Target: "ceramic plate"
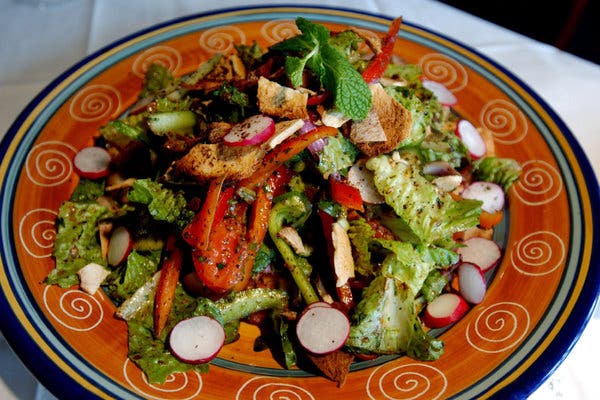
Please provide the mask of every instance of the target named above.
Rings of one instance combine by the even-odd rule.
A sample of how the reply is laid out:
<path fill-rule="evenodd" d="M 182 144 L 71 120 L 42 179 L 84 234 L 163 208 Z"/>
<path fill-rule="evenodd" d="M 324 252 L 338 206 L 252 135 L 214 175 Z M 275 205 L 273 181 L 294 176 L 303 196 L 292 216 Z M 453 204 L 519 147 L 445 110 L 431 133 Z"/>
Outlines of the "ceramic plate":
<path fill-rule="evenodd" d="M 551 373 L 570 350 L 590 316 L 599 288 L 598 266 L 599 230 L 592 222 L 598 219 L 600 199 L 594 175 L 579 146 L 563 123 L 536 94 L 499 65 L 455 41 L 405 21 L 394 52 L 408 62 L 419 64 L 427 78 L 443 83 L 458 97 L 457 112 L 493 134 L 498 154 L 515 158 L 524 166 L 521 180 L 510 189 L 508 216 L 497 233 L 505 253 L 483 303 L 473 308 L 464 319 L 441 335 L 447 347 L 443 356 L 436 362 L 420 362 L 406 357 L 386 358 L 355 363 L 344 387 L 302 371 L 282 369 L 267 352 L 255 353 L 251 347 L 257 332 L 245 325 L 240 341 L 226 347 L 206 374 L 173 374 L 165 385 L 150 385 L 136 366 L 127 360 L 126 323 L 113 318 L 114 306 L 101 292 L 91 297 L 78 290 L 44 286 L 41 282 L 54 265 L 51 257 L 57 208 L 77 183 L 71 160 L 76 150 L 90 144 L 100 125 L 119 115 L 135 101 L 147 64 L 159 61 L 177 75 L 188 73 L 216 52 L 231 51 L 233 43 L 260 43 L 264 48 L 296 32 L 293 22 L 298 15 L 324 23 L 334 31 L 351 25 L 371 34 L 385 32 L 391 18 L 337 9 L 290 7 L 274 7 L 227 10 L 179 19 L 130 36 L 86 58 L 51 83 L 29 105 L 12 126 L 1 146 L 1 218 L 2 262 L 0 307 L 2 331 L 16 351 L 40 381 L 60 398 L 76 398 L 231 399 L 275 398 L 320 399 L 342 396 L 346 398 L 403 399 L 476 398 L 491 396 L 504 399 L 525 397 Z"/>

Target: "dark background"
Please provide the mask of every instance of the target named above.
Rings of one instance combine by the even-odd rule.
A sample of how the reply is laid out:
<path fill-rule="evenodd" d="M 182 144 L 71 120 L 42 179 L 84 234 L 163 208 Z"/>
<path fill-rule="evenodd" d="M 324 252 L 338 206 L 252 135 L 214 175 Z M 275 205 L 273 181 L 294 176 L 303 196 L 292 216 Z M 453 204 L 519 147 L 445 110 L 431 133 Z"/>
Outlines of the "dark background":
<path fill-rule="evenodd" d="M 562 0 L 556 1 L 522 0 L 438 0 L 449 5 L 535 39 L 555 46 L 570 53 L 594 62 L 600 65 L 600 0 Z"/>

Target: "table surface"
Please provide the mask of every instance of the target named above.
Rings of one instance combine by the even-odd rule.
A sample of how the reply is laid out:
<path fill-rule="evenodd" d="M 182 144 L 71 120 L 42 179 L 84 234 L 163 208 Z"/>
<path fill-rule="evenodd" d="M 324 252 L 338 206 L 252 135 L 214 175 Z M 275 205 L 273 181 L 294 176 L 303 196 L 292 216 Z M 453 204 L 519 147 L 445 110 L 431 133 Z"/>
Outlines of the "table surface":
<path fill-rule="evenodd" d="M 0 121 L 0 138 L 4 135 L 11 123 L 32 98 L 56 76 L 87 55 L 124 36 L 152 25 L 185 15 L 222 8 L 251 5 L 267 5 L 270 1 L 224 0 L 207 4 L 194 0 L 159 1 L 155 0 L 42 0 L 34 1 L 0 0 Z M 600 66 L 498 26 L 438 2 L 429 0 L 303 0 L 302 5 L 336 6 L 392 16 L 402 15 L 406 20 L 431 29 L 461 42 L 494 60 L 513 73 L 541 96 L 568 126 L 584 149 L 597 176 L 600 176 L 600 124 L 598 120 L 600 85 Z M 600 391 L 595 364 L 600 357 L 600 312 L 598 307 L 574 348 L 555 372 L 529 399 L 535 400 L 548 399 L 600 399 Z M 0 335 L 0 398 L 5 400 L 20 399 L 49 399 L 53 398 L 24 367 Z"/>

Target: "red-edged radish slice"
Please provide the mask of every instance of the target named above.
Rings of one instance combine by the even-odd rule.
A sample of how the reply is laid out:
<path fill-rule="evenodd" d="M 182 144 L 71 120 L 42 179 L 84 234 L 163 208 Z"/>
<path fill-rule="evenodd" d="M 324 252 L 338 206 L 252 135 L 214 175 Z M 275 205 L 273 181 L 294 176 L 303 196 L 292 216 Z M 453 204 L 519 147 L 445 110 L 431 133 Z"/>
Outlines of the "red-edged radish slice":
<path fill-rule="evenodd" d="M 376 190 L 373 178 L 373 172 L 367 169 L 364 162 L 360 161 L 350 167 L 348 174 L 348 182 L 354 187 L 358 189 L 364 202 L 372 204 L 380 204 L 385 201 L 382 195 Z"/>
<path fill-rule="evenodd" d="M 259 114 L 250 117 L 232 126 L 232 128 L 223 138 L 224 143 L 231 146 L 238 146 L 253 145 L 262 143 L 269 139 L 275 132 L 275 124 L 273 119 L 265 115 Z"/>
<path fill-rule="evenodd" d="M 423 79 L 422 82 L 423 86 L 434 94 L 440 103 L 445 106 L 453 106 L 457 103 L 457 99 L 455 95 L 444 85 L 438 82 L 426 79 Z"/>
<path fill-rule="evenodd" d="M 487 288 L 485 277 L 481 269 L 475 264 L 466 262 L 462 262 L 458 268 L 459 289 L 461 294 L 467 302 L 474 304 L 478 304 L 483 301 Z"/>
<path fill-rule="evenodd" d="M 440 328 L 451 324 L 459 320 L 466 314 L 469 309 L 469 306 L 465 299 L 457 294 L 453 293 L 444 293 L 436 298 L 430 303 L 427 306 L 423 318 L 425 325 L 431 328 Z"/>
<path fill-rule="evenodd" d="M 116 266 L 125 261 L 133 247 L 133 241 L 130 233 L 128 229 L 122 226 L 118 226 L 112 233 L 109 242 L 107 260 L 109 265 Z"/>
<path fill-rule="evenodd" d="M 463 262 L 467 262 L 475 264 L 484 272 L 489 270 L 496 266 L 501 256 L 501 249 L 495 241 L 481 237 L 474 237 L 464 241 L 464 247 L 460 247 L 455 251 L 460 255 Z"/>
<path fill-rule="evenodd" d="M 99 179 L 109 175 L 109 168 L 111 157 L 108 151 L 101 147 L 91 146 L 82 149 L 76 153 L 73 162 L 75 170 L 79 176 L 89 179 Z"/>
<path fill-rule="evenodd" d="M 223 326 L 216 320 L 207 316 L 195 316 L 181 321 L 176 324 L 170 333 L 169 340 L 170 350 L 177 358 L 186 363 L 193 364 L 205 363 L 213 359 L 218 353 L 224 344 L 225 340 L 225 332 Z"/>
<path fill-rule="evenodd" d="M 305 312 L 310 309 L 316 307 L 332 307 L 332 305 L 324 301 L 318 301 L 308 305 L 303 312 Z"/>
<path fill-rule="evenodd" d="M 486 155 L 487 151 L 487 147 L 484 139 L 480 133 L 477 129 L 472 123 L 467 120 L 461 119 L 458 123 L 456 129 L 456 135 L 460 138 L 467 148 L 472 158 L 477 159 L 482 157 Z"/>
<path fill-rule="evenodd" d="M 429 162 L 423 165 L 422 172 L 427 175 L 439 176 L 443 176 L 457 174 L 458 172 L 446 161 L 440 160 Z"/>
<path fill-rule="evenodd" d="M 489 213 L 494 213 L 503 209 L 505 202 L 505 196 L 503 188 L 497 184 L 489 182 L 477 181 L 468 185 L 461 194 L 463 198 L 483 201 L 481 209 Z"/>
<path fill-rule="evenodd" d="M 317 306 L 306 309 L 302 314 L 298 320 L 296 328 L 296 334 L 301 345 L 308 351 L 313 354 L 327 354 L 337 350 L 344 345 L 348 337 L 350 330 L 350 323 L 346 315 L 341 311 L 333 307 L 327 306 Z"/>

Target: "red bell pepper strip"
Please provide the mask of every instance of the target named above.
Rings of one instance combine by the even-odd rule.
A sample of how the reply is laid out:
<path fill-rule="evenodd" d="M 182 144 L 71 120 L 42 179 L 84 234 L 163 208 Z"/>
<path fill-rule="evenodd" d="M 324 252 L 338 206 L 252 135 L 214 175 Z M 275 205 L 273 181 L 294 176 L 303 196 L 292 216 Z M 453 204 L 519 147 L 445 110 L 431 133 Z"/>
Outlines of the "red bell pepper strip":
<path fill-rule="evenodd" d="M 362 74 L 363 78 L 368 84 L 375 83 L 382 77 L 391 60 L 393 53 L 395 43 L 400 27 L 402 18 L 400 17 L 393 20 L 387 33 L 382 42 L 382 47 L 381 52 L 377 53 L 366 67 Z"/>
<path fill-rule="evenodd" d="M 330 189 L 330 193 L 333 200 L 347 208 L 360 211 L 364 211 L 364 208 L 362 198 L 359 189 L 356 188 L 330 175 L 329 179 Z"/>
<path fill-rule="evenodd" d="M 225 212 L 227 201 L 230 199 L 225 199 L 220 203 L 225 203 L 219 208 L 221 190 L 224 181 L 224 177 L 219 179 L 213 179 L 210 183 L 204 202 L 201 209 L 195 216 L 191 223 L 185 227 L 182 234 L 183 238 L 190 246 L 202 249 L 206 249 L 208 245 L 213 224 L 218 213 Z"/>
<path fill-rule="evenodd" d="M 319 139 L 332 136 L 337 136 L 338 132 L 336 128 L 325 126 L 321 126 L 305 134 L 288 139 L 279 145 L 264 157 L 259 167 L 251 176 L 240 181 L 237 187 L 244 187 L 252 190 L 256 190 L 258 186 L 266 181 L 268 177 L 284 163 L 305 149 L 311 143 Z"/>
<path fill-rule="evenodd" d="M 182 251 L 176 244 L 176 240 L 174 235 L 170 235 L 167 240 L 165 248 L 165 253 L 162 265 L 161 274 L 158 283 L 155 297 L 154 310 L 154 334 L 158 337 L 166 325 L 170 314 L 177 285 L 182 265 L 183 255 Z"/>

